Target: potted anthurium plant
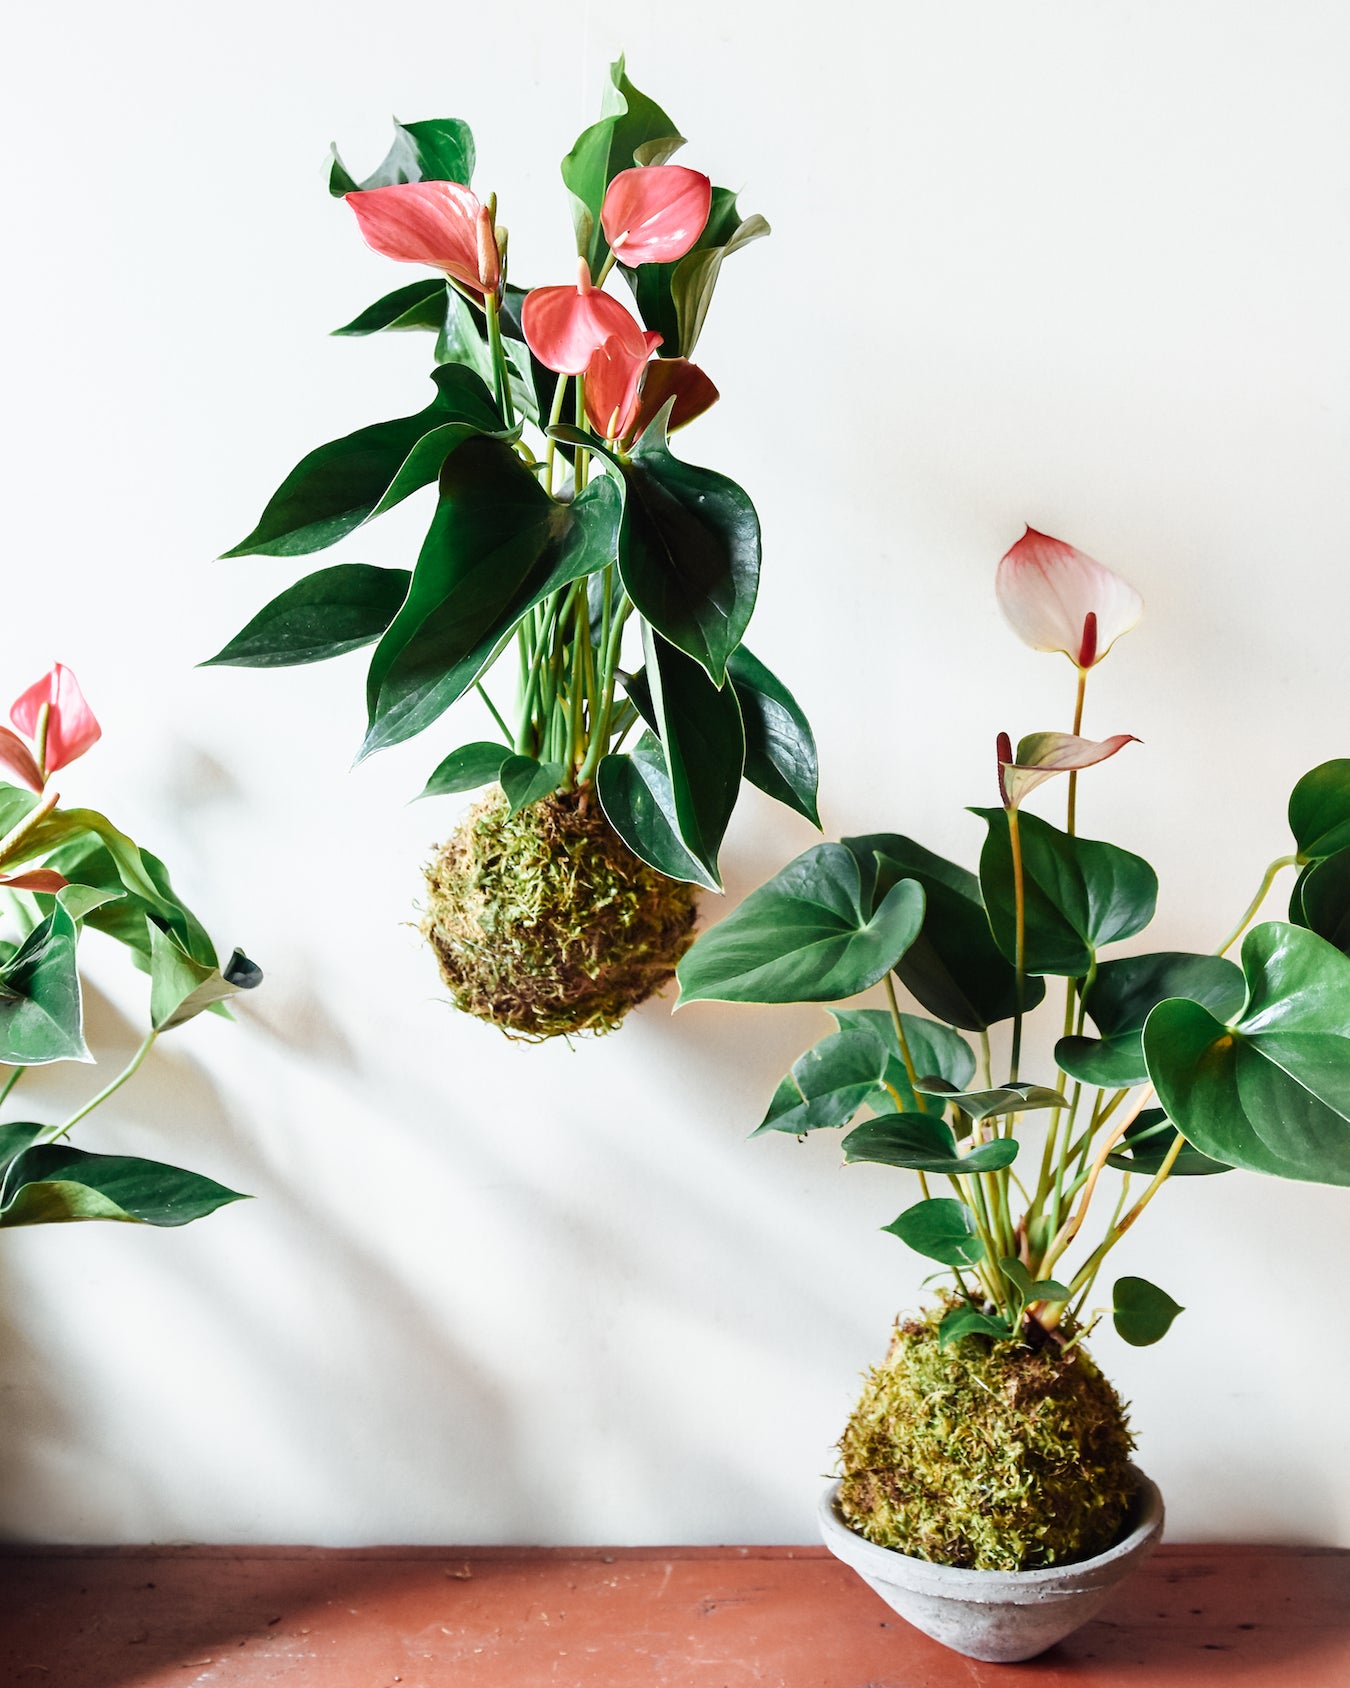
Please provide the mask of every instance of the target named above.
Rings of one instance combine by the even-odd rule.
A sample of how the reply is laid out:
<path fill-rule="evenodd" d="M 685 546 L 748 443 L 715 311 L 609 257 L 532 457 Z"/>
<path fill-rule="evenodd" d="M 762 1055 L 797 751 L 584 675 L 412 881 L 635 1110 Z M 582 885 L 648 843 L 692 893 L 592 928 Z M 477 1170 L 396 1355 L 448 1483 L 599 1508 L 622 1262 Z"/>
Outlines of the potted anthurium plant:
<path fill-rule="evenodd" d="M 999 563 L 997 597 L 1015 632 L 1036 648 L 1067 654 L 1077 681 L 1071 731 L 997 737 L 997 802 L 972 810 L 985 829 L 977 872 L 940 857 L 905 835 L 878 833 L 812 847 L 697 941 L 680 965 L 681 1002 L 837 1002 L 883 983 L 886 1005 L 834 1008 L 835 1029 L 796 1063 L 774 1093 L 759 1132 L 796 1134 L 848 1126 L 843 1159 L 902 1169 L 919 1188 L 885 1229 L 950 1275 L 931 1306 L 897 1324 L 886 1359 L 871 1372 L 841 1441 L 840 1477 L 822 1508 L 826 1540 L 913 1621 L 966 1653 L 996 1660 L 1031 1656 L 1089 1617 L 1115 1578 L 1155 1540 L 1162 1522 L 1157 1490 L 1131 1464 L 1132 1439 L 1121 1403 L 1083 1344 L 1107 1307 L 1123 1340 L 1141 1346 L 1161 1339 L 1182 1309 L 1164 1289 L 1133 1273 L 1099 1289 L 1101 1270 L 1166 1185 L 1241 1168 L 1291 1179 L 1350 1185 L 1350 758 L 1322 763 L 1298 781 L 1288 805 L 1293 847 L 1272 862 L 1251 905 L 1211 953 L 1117 951 L 1151 923 L 1159 884 L 1146 860 L 1077 830 L 1077 778 L 1132 744 L 1129 733 L 1092 741 L 1081 734 L 1087 676 L 1143 612 L 1140 596 L 1116 574 L 1069 546 L 1030 530 Z M 1026 801 L 1057 775 L 1068 776 L 1063 826 L 1030 811 Z M 1297 870 L 1285 918 L 1251 925 L 1279 872 Z M 1053 1045 L 1026 1036 L 1038 1008 L 1058 1036 Z M 902 1010 L 902 989 L 927 1013 Z"/>
<path fill-rule="evenodd" d="M 68 1143 L 69 1132 L 137 1072 L 159 1038 L 208 1009 L 226 1013 L 227 998 L 260 982 L 262 972 L 238 950 L 223 968 L 204 926 L 176 894 L 162 861 L 137 845 L 102 813 L 88 808 L 62 808 L 51 778 L 91 748 L 102 732 L 71 671 L 58 663 L 12 705 L 13 728 L 0 726 L 0 765 L 15 783 L 0 780 L 0 880 L 5 916 L 0 932 L 0 1063 L 10 1069 L 0 1084 L 0 1102 L 9 1100 L 29 1069 L 60 1061 L 94 1062 L 85 1038 L 78 946 L 86 927 L 114 938 L 149 977 L 148 1026 L 128 1064 L 64 1119 L 43 1123 L 19 1116 L 0 1122 L 0 1227 L 103 1219 L 174 1227 L 204 1216 L 241 1196 L 202 1174 L 143 1158 L 90 1152 Z M 20 1116 L 29 1112 L 20 1099 L 9 1108 Z"/>
<path fill-rule="evenodd" d="M 430 527 L 412 570 L 346 563 L 312 572 L 277 596 L 212 661 L 265 668 L 315 662 L 371 644 L 363 757 L 421 734 L 469 692 L 487 708 L 495 736 L 461 745 L 438 762 L 423 797 L 490 789 L 428 866 L 424 927 L 455 1005 L 524 1038 L 609 1029 L 669 977 L 692 932 L 696 887 L 719 888 L 718 853 L 743 777 L 815 820 L 816 760 L 810 729 L 790 692 L 742 643 L 756 598 L 761 556 L 760 526 L 748 495 L 727 477 L 674 456 L 668 437 L 718 399 L 713 381 L 691 361 L 724 259 L 769 230 L 700 172 L 665 162 L 682 143 L 672 119 L 628 80 L 617 61 L 603 114 L 562 161 L 579 256 L 566 284 L 528 289 L 508 279 L 508 237 L 495 200 L 470 188 L 476 155 L 468 126 L 454 119 L 398 125 L 390 155 L 359 184 L 334 155 L 330 183 L 376 252 L 435 272 L 382 298 L 337 333 L 424 330 L 434 335 L 433 401 L 411 415 L 366 427 L 312 451 L 287 477 L 250 535 L 226 555 L 291 557 L 325 549 L 423 487 L 436 487 Z M 616 268 L 629 286 L 631 307 L 605 287 Z"/>

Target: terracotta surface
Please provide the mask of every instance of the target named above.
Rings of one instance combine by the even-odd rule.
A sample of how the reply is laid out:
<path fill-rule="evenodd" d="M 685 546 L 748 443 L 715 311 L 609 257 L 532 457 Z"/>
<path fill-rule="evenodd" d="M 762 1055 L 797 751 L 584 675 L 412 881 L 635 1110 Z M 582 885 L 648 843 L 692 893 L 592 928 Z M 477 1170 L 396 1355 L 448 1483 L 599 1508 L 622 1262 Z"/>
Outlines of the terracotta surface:
<path fill-rule="evenodd" d="M 755 1683 L 791 1688 L 1060 1688 L 1167 1688 L 1173 1684 L 1306 1688 L 1350 1686 L 1350 1554 L 1310 1550 L 1191 1548 L 1166 1546 L 1091 1626 L 1032 1664 L 997 1666 L 958 1659 L 903 1625 L 850 1571 L 819 1549 L 463 1550 L 0 1550 L 0 1683 L 9 1688 L 172 1688 L 282 1684 L 297 1688 L 739 1688 Z"/>

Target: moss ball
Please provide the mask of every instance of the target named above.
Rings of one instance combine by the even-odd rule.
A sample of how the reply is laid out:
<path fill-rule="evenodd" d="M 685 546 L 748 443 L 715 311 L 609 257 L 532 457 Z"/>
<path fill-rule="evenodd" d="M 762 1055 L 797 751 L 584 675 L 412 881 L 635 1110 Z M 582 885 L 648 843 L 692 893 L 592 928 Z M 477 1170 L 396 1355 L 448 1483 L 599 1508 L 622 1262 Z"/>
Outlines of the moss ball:
<path fill-rule="evenodd" d="M 666 878 L 636 857 L 611 828 L 592 794 L 555 794 L 510 815 L 506 796 L 496 787 L 468 815 L 426 868 L 427 896 L 422 928 L 438 959 L 441 974 L 456 1008 L 496 1024 L 511 1037 L 533 1041 L 579 1033 L 603 1033 L 615 1029 L 629 1010 L 668 983 L 693 934 L 697 897 L 694 886 Z"/>
<path fill-rule="evenodd" d="M 998 1571 L 1031 1570 L 1089 1558 L 1113 1545 L 1123 1532 L 1135 1491 L 1128 1461 L 1134 1445 L 1124 1406 L 1080 1344 L 1066 1350 L 1051 1341 L 1040 1348 L 970 1336 L 940 1348 L 937 1329 L 945 1307 L 897 1327 L 886 1359 L 866 1375 L 863 1392 L 841 1440 L 841 1509 L 852 1528 L 877 1545 L 944 1565 Z"/>

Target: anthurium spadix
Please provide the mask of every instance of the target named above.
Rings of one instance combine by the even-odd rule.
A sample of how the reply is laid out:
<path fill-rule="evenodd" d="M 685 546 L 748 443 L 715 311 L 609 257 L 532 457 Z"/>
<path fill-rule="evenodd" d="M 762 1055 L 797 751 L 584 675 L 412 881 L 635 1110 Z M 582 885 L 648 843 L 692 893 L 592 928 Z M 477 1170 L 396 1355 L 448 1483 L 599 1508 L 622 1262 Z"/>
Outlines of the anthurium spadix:
<path fill-rule="evenodd" d="M 661 343 L 660 334 L 643 333 L 643 351 L 638 355 L 619 335 L 611 335 L 593 352 L 585 370 L 585 400 L 587 416 L 596 433 L 610 441 L 625 440 L 635 429 L 641 407 L 640 386 L 651 356 Z"/>
<path fill-rule="evenodd" d="M 1028 527 L 1023 537 L 1001 558 L 996 575 L 996 591 L 1000 608 L 1012 628 L 1023 641 L 1037 650 L 1062 652 L 1083 671 L 1102 661 L 1117 639 L 1136 625 L 1143 614 L 1143 600 L 1137 591 L 1113 571 L 1072 546 Z"/>
<path fill-rule="evenodd" d="M 619 173 L 609 185 L 601 210 L 602 231 L 618 261 L 627 267 L 676 261 L 691 251 L 707 225 L 711 204 L 711 181 L 706 175 L 678 165 L 636 167 Z"/>
<path fill-rule="evenodd" d="M 1008 734 L 998 734 L 998 759 L 1001 794 L 1005 808 L 1016 808 L 1031 791 L 1057 774 L 1076 772 L 1111 758 L 1129 742 L 1139 742 L 1133 734 L 1119 734 L 1098 742 L 1069 733 L 1042 732 L 1020 739 L 1014 758 Z"/>
<path fill-rule="evenodd" d="M 500 253 L 490 211 L 470 189 L 449 181 L 422 181 L 397 184 L 349 193 L 344 197 L 355 213 L 362 236 L 374 251 L 395 260 L 436 268 L 479 295 L 496 295 L 501 285 Z"/>

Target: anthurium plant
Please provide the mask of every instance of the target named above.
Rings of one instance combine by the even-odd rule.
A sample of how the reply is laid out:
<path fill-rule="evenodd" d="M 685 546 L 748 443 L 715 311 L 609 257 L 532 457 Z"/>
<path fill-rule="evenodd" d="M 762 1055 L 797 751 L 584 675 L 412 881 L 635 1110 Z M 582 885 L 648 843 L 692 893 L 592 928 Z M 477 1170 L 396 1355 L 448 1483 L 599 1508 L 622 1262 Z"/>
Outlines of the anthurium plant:
<path fill-rule="evenodd" d="M 262 972 L 238 950 L 222 968 L 206 930 L 175 892 L 163 863 L 94 809 L 62 807 L 52 777 L 87 752 L 102 734 L 71 670 L 59 664 L 18 698 L 11 709 L 12 727 L 0 727 L 0 765 L 16 784 L 0 781 L 0 880 L 4 909 L 0 938 L 0 1064 L 10 1069 L 0 1084 L 0 1101 L 9 1101 L 29 1069 L 63 1061 L 91 1063 L 97 1059 L 86 1044 L 78 948 L 86 927 L 119 942 L 149 979 L 148 1025 L 128 1064 L 65 1119 L 48 1123 L 13 1117 L 0 1122 L 0 1227 L 103 1219 L 178 1227 L 241 1197 L 207 1176 L 148 1159 L 90 1152 L 69 1144 L 69 1132 L 137 1072 L 159 1038 L 207 1010 L 226 1013 L 227 998 L 260 982 Z M 24 1114 L 20 1099 L 8 1111 Z"/>
<path fill-rule="evenodd" d="M 606 1026 L 668 974 L 693 921 L 691 886 L 720 888 L 718 854 L 743 778 L 815 820 L 816 758 L 810 728 L 789 690 L 742 644 L 758 592 L 761 527 L 748 495 L 728 477 L 676 456 L 669 439 L 718 400 L 717 386 L 692 359 L 725 260 L 769 230 L 705 174 L 667 161 L 683 142 L 672 119 L 628 80 L 622 59 L 612 66 L 603 113 L 561 162 L 576 240 L 575 269 L 562 284 L 530 288 L 514 281 L 496 195 L 475 192 L 473 135 L 457 118 L 398 125 L 389 156 L 361 182 L 334 155 L 329 184 L 375 252 L 434 272 L 388 294 L 336 332 L 349 337 L 419 329 L 432 337 L 434 397 L 425 406 L 316 448 L 288 475 L 251 533 L 226 556 L 300 556 L 325 549 L 424 487 L 436 488 L 428 533 L 412 569 L 340 563 L 309 574 L 271 601 L 212 662 L 266 668 L 325 660 L 370 644 L 363 757 L 421 734 L 470 692 L 486 709 L 496 736 L 462 744 L 440 759 L 421 794 L 429 798 L 499 787 L 473 831 L 433 867 L 428 932 L 459 1004 L 528 1035 Z M 528 869 L 566 854 L 617 863 L 559 922 L 540 952 L 541 909 L 557 899 Z M 603 958 L 632 953 L 633 975 L 613 1001 L 581 988 Z M 531 883 L 522 909 L 481 880 L 485 865 L 506 856 Z M 654 922 L 640 917 L 614 881 L 637 878 L 643 909 L 667 899 Z M 596 935 L 594 908 L 622 911 Z M 616 271 L 628 287 L 628 303 L 607 288 Z"/>
<path fill-rule="evenodd" d="M 1070 546 L 1030 530 L 1000 561 L 995 586 L 1005 616 L 1024 642 L 1068 657 L 1074 682 L 1071 730 L 997 735 L 992 803 L 971 810 L 985 834 L 975 868 L 942 858 L 905 834 L 881 832 L 812 847 L 706 933 L 680 963 L 681 1002 L 836 1003 L 882 984 L 885 1005 L 835 1007 L 833 1031 L 795 1063 L 772 1096 L 758 1133 L 803 1133 L 845 1126 L 844 1161 L 890 1166 L 914 1178 L 918 1196 L 883 1227 L 950 1276 L 950 1286 L 929 1318 L 902 1328 L 845 1438 L 846 1514 L 877 1541 L 949 1562 L 1010 1568 L 1075 1556 L 1127 1502 L 1120 1465 L 1130 1447 L 1119 1426 L 1103 1443 L 1104 1488 L 1047 1507 L 1078 1522 L 1061 1541 L 985 1504 L 1003 1479 L 975 1472 L 969 1519 L 923 1517 L 915 1453 L 879 1453 L 880 1429 L 921 1422 L 947 1465 L 940 1486 L 951 1490 L 958 1438 L 933 1431 L 928 1403 L 960 1388 L 954 1373 L 986 1350 L 1069 1356 L 1101 1313 L 1098 1274 L 1166 1185 L 1241 1168 L 1295 1180 L 1350 1185 L 1350 758 L 1325 762 L 1300 778 L 1288 803 L 1291 838 L 1264 872 L 1256 897 L 1209 953 L 1138 949 L 1159 896 L 1155 871 L 1134 851 L 1079 832 L 1077 782 L 1135 744 L 1128 732 L 1091 740 L 1082 733 L 1088 676 L 1143 613 L 1141 597 L 1119 576 Z M 1139 1346 L 1159 1341 L 1183 1309 L 1164 1288 L 1134 1274 L 1118 1277 L 1105 1300 L 1121 1338 Z M 1282 870 L 1296 874 L 1285 917 L 1252 924 Z M 1054 1027 L 1053 1061 L 1023 1058 L 1033 1014 Z M 1068 793 L 1058 823 L 1029 808 L 1063 775 Z M 1063 1425 L 1041 1463 L 1041 1475 L 1066 1468 Z M 1017 1401 L 1043 1400 L 1055 1378 L 1016 1384 Z M 1011 1559 L 992 1555 L 982 1533 L 1017 1537 Z M 1084 1397 L 1094 1423 L 1106 1422 L 1096 1373 Z M 925 1012 L 901 1008 L 902 990 Z"/>

